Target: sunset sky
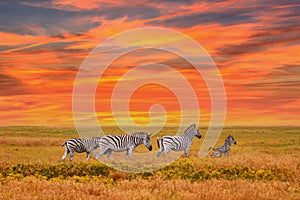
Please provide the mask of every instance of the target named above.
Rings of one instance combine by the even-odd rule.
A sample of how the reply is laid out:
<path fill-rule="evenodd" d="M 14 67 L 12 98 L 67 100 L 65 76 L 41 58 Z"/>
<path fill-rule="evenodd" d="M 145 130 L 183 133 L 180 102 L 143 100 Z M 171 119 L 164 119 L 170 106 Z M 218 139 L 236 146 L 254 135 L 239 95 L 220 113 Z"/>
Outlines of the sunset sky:
<path fill-rule="evenodd" d="M 271 126 L 288 125 L 300 125 L 300 2 L 293 0 L 237 1 L 231 0 L 195 1 L 191 0 L 181 1 L 149 1 L 145 0 L 133 1 L 115 1 L 89 0 L 85 1 L 65 0 L 7 0 L 0 3 L 0 126 L 18 125 L 61 126 L 73 126 L 72 95 L 75 77 L 80 66 L 91 50 L 106 39 L 116 34 L 136 28 L 155 27 L 166 28 L 180 32 L 190 37 L 199 43 L 213 59 L 223 79 L 227 100 L 226 126 L 261 125 Z M 103 125 L 115 125 L 111 110 L 111 97 L 114 88 L 123 75 L 138 65 L 146 62 L 157 62 L 170 66 L 185 77 L 192 85 L 198 100 L 201 115 L 200 124 L 208 125 L 211 115 L 211 104 L 209 92 L 203 79 L 185 60 L 169 52 L 153 51 L 150 49 L 133 51 L 115 60 L 99 82 L 95 97 L 95 106 L 99 123 Z M 163 106 L 167 114 L 166 125 L 176 125 L 180 119 L 181 110 L 178 100 L 171 89 L 155 84 L 149 84 L 137 89 L 130 99 L 129 107 L 132 120 L 139 124 L 149 124 L 149 107 L 158 103 Z M 149 73 L 161 75 L 169 73 L 157 67 L 153 67 Z M 172 41 L 159 41 L 162 45 Z M 180 87 L 179 83 L 174 83 L 174 87 Z M 115 110 L 120 113 L 125 110 Z M 161 115 L 155 115 L 159 120 Z"/>

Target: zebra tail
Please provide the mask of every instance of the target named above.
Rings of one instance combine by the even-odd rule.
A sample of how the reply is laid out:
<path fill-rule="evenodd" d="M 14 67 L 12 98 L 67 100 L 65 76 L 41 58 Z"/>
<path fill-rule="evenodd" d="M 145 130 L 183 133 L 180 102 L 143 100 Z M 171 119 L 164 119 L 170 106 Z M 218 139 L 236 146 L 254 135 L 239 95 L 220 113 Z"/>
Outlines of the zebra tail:
<path fill-rule="evenodd" d="M 210 149 L 216 150 L 212 147 L 209 147 L 208 151 L 212 150 Z"/>
<path fill-rule="evenodd" d="M 160 148 L 160 143 L 161 145 L 160 141 L 162 141 L 162 138 L 157 137 L 157 139 L 156 137 L 158 147 Z"/>
<path fill-rule="evenodd" d="M 61 145 L 61 146 L 65 146 L 67 142 L 66 140 L 66 142 Z"/>

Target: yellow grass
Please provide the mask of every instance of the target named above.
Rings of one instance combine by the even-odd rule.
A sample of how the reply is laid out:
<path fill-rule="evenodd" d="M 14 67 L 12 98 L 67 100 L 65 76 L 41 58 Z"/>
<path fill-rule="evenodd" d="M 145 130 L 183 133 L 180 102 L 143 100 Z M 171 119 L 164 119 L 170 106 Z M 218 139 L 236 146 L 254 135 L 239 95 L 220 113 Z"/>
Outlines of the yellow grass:
<path fill-rule="evenodd" d="M 214 159 L 209 156 L 203 159 L 198 158 L 198 152 L 203 140 L 194 139 L 189 158 L 182 157 L 171 165 L 156 172 L 140 174 L 131 174 L 120 172 L 102 165 L 92 157 L 86 163 L 84 154 L 75 154 L 73 163 L 59 161 L 65 150 L 61 145 L 67 138 L 78 137 L 75 129 L 63 128 L 31 127 L 0 127 L 0 143 L 1 147 L 0 158 L 0 199 L 124 199 L 300 199 L 300 176 L 300 127 L 229 127 L 224 129 L 217 145 L 222 145 L 227 135 L 232 133 L 238 144 L 233 146 L 228 158 L 224 157 Z M 159 135 L 176 132 L 175 128 L 165 128 Z M 103 173 L 95 174 L 92 170 L 96 167 L 104 168 Z M 133 155 L 133 160 L 136 153 L 148 151 L 141 145 Z M 109 132 L 117 134 L 122 132 L 118 129 L 108 127 Z M 45 172 L 48 168 L 58 170 L 50 175 Z M 206 178 L 200 173 L 199 177 L 192 171 L 208 173 Z M 157 149 L 155 138 L 153 136 L 153 146 Z M 200 130 L 205 137 L 206 128 Z M 27 166 L 31 174 L 25 173 Z M 81 175 L 83 170 L 87 170 L 85 175 Z M 226 175 L 226 169 L 230 173 L 235 173 Z M 75 170 L 71 174 L 67 170 Z M 56 172 L 62 173 L 56 177 Z M 249 169 L 249 178 L 247 175 Z M 10 171 L 14 169 L 18 171 Z"/>
<path fill-rule="evenodd" d="M 222 200 L 233 199 L 294 199 L 299 198 L 299 185 L 293 184 L 288 182 L 272 181 L 268 182 L 260 181 L 234 180 L 209 180 L 202 182 L 196 182 L 192 183 L 184 180 L 165 180 L 158 178 L 149 180 L 139 179 L 130 181 L 125 180 L 112 184 L 99 180 L 88 182 L 77 182 L 73 180 L 49 181 L 32 178 L 27 178 L 21 181 L 13 180 L 8 180 L 1 183 L 0 192 L 0 199 L 110 199 L 114 200 L 125 199 L 208 199 L 218 199 Z"/>

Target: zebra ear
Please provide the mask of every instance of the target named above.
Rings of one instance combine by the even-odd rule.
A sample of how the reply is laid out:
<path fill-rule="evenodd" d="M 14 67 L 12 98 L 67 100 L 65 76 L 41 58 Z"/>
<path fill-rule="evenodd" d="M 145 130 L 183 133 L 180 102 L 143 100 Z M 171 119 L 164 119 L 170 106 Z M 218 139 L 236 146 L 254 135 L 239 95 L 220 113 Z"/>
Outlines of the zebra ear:
<path fill-rule="evenodd" d="M 148 134 L 150 138 L 152 135 L 152 134 Z"/>

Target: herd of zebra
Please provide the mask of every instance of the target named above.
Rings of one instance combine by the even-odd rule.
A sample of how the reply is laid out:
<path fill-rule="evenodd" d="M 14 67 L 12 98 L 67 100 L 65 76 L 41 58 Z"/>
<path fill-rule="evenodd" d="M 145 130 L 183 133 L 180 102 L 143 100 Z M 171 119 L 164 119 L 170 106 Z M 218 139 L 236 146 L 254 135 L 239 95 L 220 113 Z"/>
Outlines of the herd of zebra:
<path fill-rule="evenodd" d="M 107 135 L 102 137 L 88 138 L 71 138 L 61 145 L 65 147 L 65 152 L 61 159 L 64 160 L 70 152 L 70 160 L 72 161 L 75 152 L 80 153 L 86 152 L 86 159 L 87 161 L 90 153 L 98 160 L 103 154 L 107 154 L 108 158 L 110 158 L 112 154 L 112 151 L 117 152 L 121 152 L 126 151 L 126 158 L 132 158 L 132 153 L 137 146 L 143 144 L 152 152 L 152 147 L 150 137 L 152 135 L 144 132 L 133 133 L 135 134 L 125 135 Z M 157 154 L 157 158 L 162 154 L 163 157 L 165 157 L 166 153 L 171 150 L 176 151 L 184 151 L 187 158 L 194 136 L 198 137 L 199 139 L 202 137 L 195 124 L 193 124 L 184 131 L 183 135 L 177 136 L 172 136 L 168 135 L 161 138 L 157 138 L 157 144 L 160 150 Z M 231 144 L 236 144 L 236 142 L 233 137 L 234 136 L 229 135 L 226 139 L 224 145 L 219 147 L 215 148 L 210 147 L 209 150 L 213 149 L 214 153 L 210 156 L 215 157 L 220 157 L 223 152 L 225 156 L 228 156 Z M 92 152 L 99 147 L 100 149 L 99 153 Z"/>

